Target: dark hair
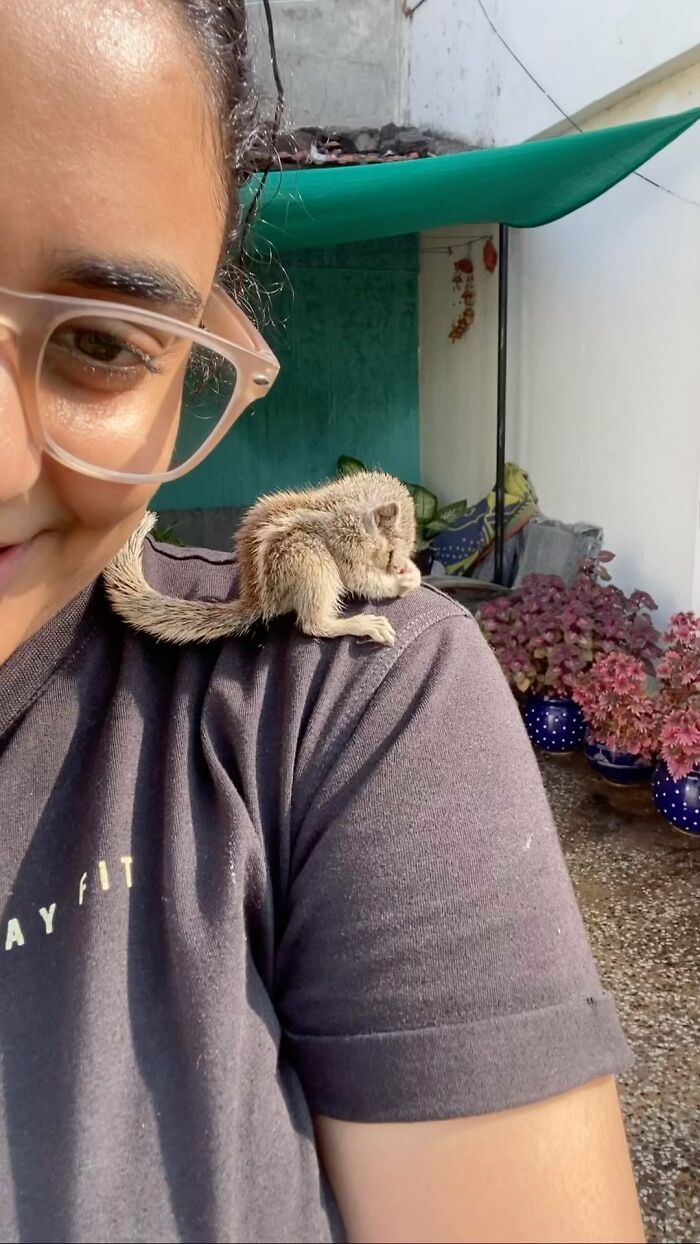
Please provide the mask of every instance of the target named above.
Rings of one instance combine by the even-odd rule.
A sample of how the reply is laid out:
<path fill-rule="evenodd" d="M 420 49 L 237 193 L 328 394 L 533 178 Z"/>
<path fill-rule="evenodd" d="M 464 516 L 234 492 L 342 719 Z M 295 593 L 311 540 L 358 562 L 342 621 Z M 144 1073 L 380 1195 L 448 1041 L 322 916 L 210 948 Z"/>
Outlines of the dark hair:
<path fill-rule="evenodd" d="M 262 129 L 257 124 L 257 101 L 248 60 L 247 26 L 244 0 L 178 0 L 194 30 L 199 50 L 207 67 L 214 92 L 214 104 L 219 124 L 219 142 L 222 165 L 222 181 L 226 202 L 226 226 L 222 259 L 223 276 L 239 290 L 247 284 L 243 273 L 246 238 L 263 184 L 242 218 L 237 190 L 249 174 L 252 165 L 249 156 L 256 151 L 256 166 L 260 167 Z M 270 54 L 277 95 L 274 118 L 266 138 L 267 158 L 262 164 L 269 168 L 272 162 L 281 119 L 284 95 L 277 63 L 272 16 L 269 0 L 262 0 L 266 19 Z"/>

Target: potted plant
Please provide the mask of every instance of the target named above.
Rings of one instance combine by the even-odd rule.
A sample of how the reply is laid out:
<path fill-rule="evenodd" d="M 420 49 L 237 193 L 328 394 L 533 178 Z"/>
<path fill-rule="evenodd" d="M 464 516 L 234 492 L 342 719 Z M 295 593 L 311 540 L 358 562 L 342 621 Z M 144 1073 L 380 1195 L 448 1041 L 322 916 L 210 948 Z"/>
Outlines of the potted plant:
<path fill-rule="evenodd" d="M 583 743 L 585 728 L 583 713 L 571 695 L 582 674 L 590 669 L 599 656 L 621 649 L 649 664 L 659 652 L 658 635 L 648 612 L 657 606 L 646 593 L 636 592 L 629 597 L 611 583 L 606 565 L 614 555 L 603 552 L 595 562 L 586 560 L 572 584 L 567 586 L 558 576 L 530 575 L 519 589 L 482 607 L 479 620 L 483 632 L 491 645 L 514 692 L 522 702 L 526 727 L 531 740 L 544 751 L 563 753 L 573 751 Z"/>
<path fill-rule="evenodd" d="M 616 785 L 628 786 L 644 782 L 651 776 L 658 750 L 658 701 L 653 695 L 647 668 L 642 660 L 626 652 L 614 651 L 599 657 L 589 671 L 580 677 L 573 689 L 573 698 L 582 711 L 586 724 L 585 753 L 590 764 L 604 779 Z"/>
<path fill-rule="evenodd" d="M 450 523 L 464 514 L 469 506 L 466 500 L 455 502 L 440 508 L 436 495 L 421 485 L 403 482 L 413 497 L 416 512 L 417 530 L 417 544 L 414 559 L 423 575 L 428 575 L 431 571 L 434 558 L 431 542 L 437 535 L 446 530 Z M 368 470 L 367 466 L 358 459 L 343 455 L 338 459 L 337 468 L 340 475 L 347 475 Z"/>
<path fill-rule="evenodd" d="M 691 612 L 674 614 L 664 637 L 667 647 L 658 668 L 660 713 L 659 744 L 660 762 L 655 772 L 652 786 L 655 805 L 668 821 L 678 829 L 695 837 L 700 837 L 700 619 Z"/>

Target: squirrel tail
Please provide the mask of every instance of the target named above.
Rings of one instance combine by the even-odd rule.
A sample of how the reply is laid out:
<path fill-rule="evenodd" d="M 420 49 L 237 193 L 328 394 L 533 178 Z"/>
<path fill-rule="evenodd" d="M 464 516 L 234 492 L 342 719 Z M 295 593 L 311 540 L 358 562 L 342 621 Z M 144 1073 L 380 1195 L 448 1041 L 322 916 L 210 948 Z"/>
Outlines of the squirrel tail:
<path fill-rule="evenodd" d="M 130 538 L 103 571 L 103 579 L 107 596 L 114 611 L 128 625 L 155 638 L 176 644 L 213 641 L 232 635 L 243 635 L 260 617 L 239 599 L 226 602 L 187 600 L 167 596 L 150 587 L 143 573 L 142 562 L 143 542 L 155 524 L 157 516 L 148 511 Z"/>

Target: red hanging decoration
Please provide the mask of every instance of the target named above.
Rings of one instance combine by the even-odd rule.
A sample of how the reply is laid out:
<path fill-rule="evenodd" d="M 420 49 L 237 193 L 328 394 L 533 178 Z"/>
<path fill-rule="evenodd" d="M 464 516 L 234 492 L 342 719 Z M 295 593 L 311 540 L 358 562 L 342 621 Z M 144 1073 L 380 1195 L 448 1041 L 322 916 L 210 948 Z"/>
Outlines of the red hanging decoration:
<path fill-rule="evenodd" d="M 483 258 L 484 266 L 487 272 L 492 273 L 495 271 L 498 260 L 498 253 L 491 239 L 489 238 L 484 242 L 483 253 Z"/>
<path fill-rule="evenodd" d="M 469 256 L 455 261 L 452 283 L 458 293 L 462 306 L 459 314 L 454 320 L 448 336 L 453 343 L 462 338 L 472 325 L 475 317 L 475 292 L 473 264 Z"/>

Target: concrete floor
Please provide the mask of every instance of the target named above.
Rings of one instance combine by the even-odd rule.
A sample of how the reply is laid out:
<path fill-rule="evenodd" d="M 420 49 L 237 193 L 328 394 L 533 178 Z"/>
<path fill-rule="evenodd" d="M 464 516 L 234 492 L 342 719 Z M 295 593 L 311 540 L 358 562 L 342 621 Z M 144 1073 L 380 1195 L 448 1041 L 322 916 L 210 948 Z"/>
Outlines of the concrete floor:
<path fill-rule="evenodd" d="M 615 995 L 622 1025 L 637 1057 L 635 1066 L 620 1080 L 620 1091 L 650 1244 L 696 1244 L 700 1239 L 700 863 L 700 846 L 672 830 L 654 811 L 648 791 L 619 791 L 596 778 L 581 757 L 557 759 L 543 756 L 541 766 L 572 877 L 603 983 Z"/>

